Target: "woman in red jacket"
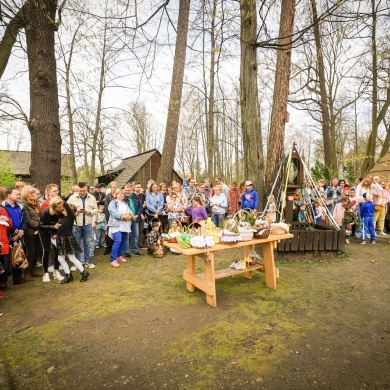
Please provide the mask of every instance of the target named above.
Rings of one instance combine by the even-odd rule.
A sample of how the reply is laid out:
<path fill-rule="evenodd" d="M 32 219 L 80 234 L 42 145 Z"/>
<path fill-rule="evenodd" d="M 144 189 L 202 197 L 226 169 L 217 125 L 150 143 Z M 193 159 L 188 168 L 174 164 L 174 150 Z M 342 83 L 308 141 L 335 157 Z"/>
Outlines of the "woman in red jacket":
<path fill-rule="evenodd" d="M 7 288 L 7 273 L 9 269 L 10 261 L 10 248 L 8 238 L 9 231 L 12 229 L 12 221 L 4 207 L 0 205 L 0 247 L 1 251 L 0 262 L 0 289 L 4 289 Z M 0 297 L 4 297 L 6 294 L 0 290 Z"/>

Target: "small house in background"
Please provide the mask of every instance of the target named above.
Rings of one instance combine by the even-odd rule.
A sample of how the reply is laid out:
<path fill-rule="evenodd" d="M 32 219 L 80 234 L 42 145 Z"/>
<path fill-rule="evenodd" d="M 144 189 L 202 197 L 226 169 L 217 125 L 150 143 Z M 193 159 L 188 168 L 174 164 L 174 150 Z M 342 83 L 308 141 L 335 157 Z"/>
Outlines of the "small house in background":
<path fill-rule="evenodd" d="M 162 154 L 156 149 L 154 149 L 149 151 L 123 159 L 121 163 L 114 169 L 103 175 L 97 177 L 98 183 L 103 184 L 106 186 L 112 181 L 116 181 L 118 185 L 118 188 L 123 188 L 127 182 L 141 182 L 142 187 L 146 189 L 147 182 L 150 180 L 157 180 L 158 171 L 161 164 Z M 182 184 L 182 178 L 172 168 L 172 179 Z"/>
<path fill-rule="evenodd" d="M 388 180 L 390 179 L 390 151 L 383 156 L 383 157 L 378 160 L 374 167 L 370 170 L 369 174 L 372 176 L 378 176 L 383 179 Z"/>
<path fill-rule="evenodd" d="M 31 151 L 19 151 L 1 150 L 0 152 L 8 157 L 12 164 L 12 173 L 21 178 L 21 180 L 27 183 L 31 183 L 31 175 L 29 170 L 31 163 Z M 72 178 L 70 155 L 68 154 L 61 154 L 61 177 L 66 178 Z"/>

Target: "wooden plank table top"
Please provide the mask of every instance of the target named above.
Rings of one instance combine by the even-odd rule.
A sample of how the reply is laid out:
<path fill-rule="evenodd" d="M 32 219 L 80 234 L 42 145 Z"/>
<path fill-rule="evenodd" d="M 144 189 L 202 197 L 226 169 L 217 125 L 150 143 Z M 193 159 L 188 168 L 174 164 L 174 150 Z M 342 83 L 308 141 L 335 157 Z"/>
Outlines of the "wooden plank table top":
<path fill-rule="evenodd" d="M 241 274 L 250 279 L 253 271 L 259 271 L 264 272 L 267 287 L 276 289 L 276 279 L 278 276 L 278 270 L 275 266 L 273 252 L 277 245 L 282 240 L 292 238 L 293 234 L 271 235 L 266 239 L 261 239 L 255 238 L 251 240 L 232 243 L 219 243 L 212 247 L 208 248 L 181 248 L 178 243 L 163 242 L 165 246 L 176 250 L 185 255 L 187 262 L 187 269 L 183 271 L 183 277 L 186 282 L 187 291 L 194 292 L 196 287 L 206 293 L 206 300 L 209 305 L 213 307 L 217 307 L 215 280 L 234 275 Z M 264 264 L 249 265 L 246 270 L 238 270 L 230 268 L 215 271 L 214 253 L 226 250 L 243 247 L 244 257 L 247 257 L 253 245 L 260 244 L 263 250 L 263 254 Z M 204 273 L 198 274 L 195 273 L 195 257 L 203 258 L 204 262 Z"/>

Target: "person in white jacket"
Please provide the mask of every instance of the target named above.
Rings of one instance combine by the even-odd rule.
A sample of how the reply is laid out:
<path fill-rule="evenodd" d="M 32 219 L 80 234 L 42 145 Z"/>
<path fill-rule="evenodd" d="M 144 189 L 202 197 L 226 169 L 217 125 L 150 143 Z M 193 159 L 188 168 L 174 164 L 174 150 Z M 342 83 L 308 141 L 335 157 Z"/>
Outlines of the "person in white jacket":
<path fill-rule="evenodd" d="M 210 198 L 210 204 L 213 215 L 212 214 L 212 219 L 216 227 L 219 227 L 223 219 L 225 218 L 226 210 L 228 203 L 226 195 L 222 192 L 222 185 L 218 185 L 214 187 L 215 193 L 215 195 Z"/>

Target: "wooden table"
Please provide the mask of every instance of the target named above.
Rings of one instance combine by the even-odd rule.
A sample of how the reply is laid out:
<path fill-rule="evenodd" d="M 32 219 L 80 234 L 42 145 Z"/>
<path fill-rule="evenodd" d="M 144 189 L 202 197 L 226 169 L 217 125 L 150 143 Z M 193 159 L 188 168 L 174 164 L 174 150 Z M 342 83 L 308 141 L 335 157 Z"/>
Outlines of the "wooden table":
<path fill-rule="evenodd" d="M 213 307 L 217 307 L 216 298 L 215 280 L 239 274 L 243 274 L 248 279 L 252 279 L 252 272 L 256 270 L 264 273 L 267 287 L 276 289 L 276 279 L 279 275 L 279 271 L 275 266 L 273 252 L 279 242 L 284 239 L 292 238 L 293 234 L 286 234 L 282 235 L 271 235 L 266 239 L 253 239 L 249 241 L 244 241 L 233 244 L 227 244 L 219 243 L 207 250 L 195 248 L 182 249 L 177 243 L 172 243 L 164 242 L 165 246 L 172 248 L 187 256 L 187 269 L 183 271 L 183 277 L 186 282 L 186 287 L 189 292 L 195 292 L 195 287 L 206 293 L 206 300 L 209 305 Z M 214 261 L 215 253 L 225 250 L 234 249 L 239 247 L 243 247 L 243 255 L 247 257 L 254 244 L 262 245 L 264 264 L 249 265 L 246 270 L 238 270 L 230 268 L 218 270 L 215 270 L 215 263 Z M 203 258 L 204 262 L 204 273 L 200 274 L 195 274 L 195 257 Z"/>

